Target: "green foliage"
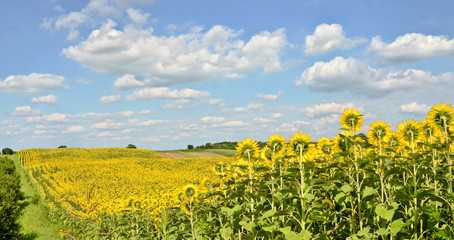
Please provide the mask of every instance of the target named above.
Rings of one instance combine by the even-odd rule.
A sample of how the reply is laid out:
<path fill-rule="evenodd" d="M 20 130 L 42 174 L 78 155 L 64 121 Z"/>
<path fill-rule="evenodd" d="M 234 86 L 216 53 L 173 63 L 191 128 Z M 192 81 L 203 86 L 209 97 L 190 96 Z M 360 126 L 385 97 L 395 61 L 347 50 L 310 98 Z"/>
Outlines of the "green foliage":
<path fill-rule="evenodd" d="M 19 233 L 19 226 L 17 222 L 19 215 L 20 206 L 18 201 L 22 199 L 22 195 L 20 191 L 20 181 L 19 177 L 15 172 L 15 167 L 13 161 L 6 157 L 0 157 L 0 225 L 0 239 L 14 239 L 18 237 Z"/>
<path fill-rule="evenodd" d="M 229 149 L 233 150 L 236 148 L 237 144 L 237 142 L 233 142 L 223 141 L 224 142 L 211 143 L 207 143 L 204 145 L 197 146 L 196 149 Z M 258 142 L 259 147 L 262 147 L 266 145 L 266 142 Z"/>
<path fill-rule="evenodd" d="M 341 135 L 339 140 L 342 144 L 340 150 L 327 156 L 314 153 L 307 161 L 290 153 L 276 154 L 273 161 L 251 158 L 248 165 L 244 162 L 233 165 L 219 165 L 215 167 L 221 183 L 206 186 L 205 190 L 191 200 L 181 202 L 179 207 L 163 207 L 160 218 L 156 219 L 144 212 L 133 212 L 120 215 L 103 213 L 98 216 L 103 222 L 77 223 L 67 217 L 62 219 L 78 229 L 85 227 L 79 235 L 87 238 L 102 239 L 97 233 L 108 233 L 110 239 L 313 239 L 454 239 L 454 195 L 452 191 L 452 149 L 446 144 L 421 144 L 416 149 L 374 146 L 368 143 L 365 134 L 352 135 Z M 446 141 L 453 142 L 452 137 L 446 137 Z"/>
<path fill-rule="evenodd" d="M 61 145 L 57 148 L 67 148 L 67 146 L 65 145 Z"/>
<path fill-rule="evenodd" d="M 398 150 L 389 148 L 380 149 L 368 143 L 364 133 L 352 136 L 340 136 L 345 145 L 344 149 L 329 156 L 319 156 L 309 161 L 298 162 L 298 157 L 288 154 L 281 155 L 275 159 L 273 165 L 266 160 L 252 159 L 252 168 L 243 165 L 223 166 L 222 183 L 197 197 L 197 200 L 187 205 L 190 213 L 174 209 L 165 225 L 166 229 L 181 229 L 173 233 L 176 239 L 454 239 L 454 195 L 450 189 L 453 179 L 450 167 L 453 155 L 447 145 L 428 144 L 415 149 Z"/>
<path fill-rule="evenodd" d="M 10 155 L 14 154 L 14 151 L 10 148 L 3 148 L 2 150 L 2 154 L 5 155 Z"/>
<path fill-rule="evenodd" d="M 195 147 L 192 145 L 188 145 L 187 148 L 189 150 L 193 149 Z"/>
<path fill-rule="evenodd" d="M 133 144 L 127 144 L 129 145 L 125 148 L 136 149 L 138 148 Z"/>

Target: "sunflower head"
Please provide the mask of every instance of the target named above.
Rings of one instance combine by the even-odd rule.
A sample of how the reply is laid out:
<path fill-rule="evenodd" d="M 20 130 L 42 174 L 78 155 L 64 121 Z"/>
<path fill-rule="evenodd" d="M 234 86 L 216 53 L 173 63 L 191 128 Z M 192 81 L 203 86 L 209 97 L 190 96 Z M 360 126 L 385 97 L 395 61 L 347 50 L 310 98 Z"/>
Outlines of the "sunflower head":
<path fill-rule="evenodd" d="M 212 167 L 212 171 L 213 171 L 215 175 L 220 176 L 225 176 L 226 174 L 227 166 L 225 164 L 221 163 L 217 163 Z"/>
<path fill-rule="evenodd" d="M 317 142 L 317 148 L 323 157 L 324 156 L 330 156 L 333 152 L 334 148 L 333 146 L 334 144 L 329 138 L 325 137 L 321 137 Z"/>
<path fill-rule="evenodd" d="M 252 140 L 249 138 L 247 138 L 238 143 L 236 148 L 234 149 L 236 150 L 238 159 L 243 160 L 248 160 L 253 158 L 257 158 L 260 156 L 258 144 L 256 141 Z"/>
<path fill-rule="evenodd" d="M 290 153 L 296 155 L 303 154 L 303 155 L 308 152 L 310 145 L 309 143 L 313 140 L 312 139 L 311 137 L 305 133 L 296 132 L 293 136 L 290 136 L 290 140 L 289 147 Z"/>
<path fill-rule="evenodd" d="M 272 161 L 273 159 L 273 150 L 269 147 L 271 146 L 267 145 L 261 149 L 260 154 L 261 159 L 268 161 Z"/>
<path fill-rule="evenodd" d="M 183 187 L 183 192 L 186 197 L 191 200 L 198 194 L 198 187 L 193 184 L 188 184 Z"/>
<path fill-rule="evenodd" d="M 267 145 L 274 153 L 280 152 L 284 150 L 286 146 L 286 138 L 279 134 L 276 134 L 269 137 Z"/>
<path fill-rule="evenodd" d="M 210 181 L 207 177 L 203 177 L 201 181 L 200 180 L 200 185 L 204 187 L 209 189 L 210 187 L 211 189 L 212 185 L 211 179 Z"/>
<path fill-rule="evenodd" d="M 368 132 L 368 139 L 370 143 L 376 146 L 377 146 L 381 143 L 387 142 L 392 134 L 391 129 L 391 127 L 385 122 L 381 120 L 379 120 L 374 122 L 370 125 L 370 129 Z"/>
<path fill-rule="evenodd" d="M 397 133 L 399 140 L 400 141 L 410 147 L 415 147 L 416 143 L 420 141 L 422 136 L 420 125 L 420 123 L 416 121 L 412 120 L 407 120 L 400 124 L 399 123 Z"/>
<path fill-rule="evenodd" d="M 449 126 L 449 130 L 451 134 L 454 134 L 454 121 L 451 121 L 450 125 Z"/>
<path fill-rule="evenodd" d="M 346 108 L 341 115 L 340 118 L 341 127 L 347 130 L 351 131 L 356 132 L 360 130 L 363 123 L 363 115 L 359 113 L 360 112 L 353 108 Z"/>
<path fill-rule="evenodd" d="M 422 120 L 420 123 L 420 125 L 422 137 L 423 140 L 429 143 L 433 143 L 441 137 L 441 132 L 439 128 L 436 128 L 426 120 Z M 454 122 L 454 121 L 451 121 L 451 125 Z"/>
<path fill-rule="evenodd" d="M 434 105 L 428 113 L 427 120 L 429 124 L 443 132 L 449 128 L 450 124 L 451 123 L 454 116 L 454 110 L 451 105 L 452 104 L 445 104 L 444 102 L 437 105 Z"/>
<path fill-rule="evenodd" d="M 387 142 L 386 140 L 386 143 L 388 147 L 393 149 L 394 148 L 398 147 L 400 144 L 399 138 L 397 132 L 398 131 L 391 131 L 390 137 L 389 138 Z"/>

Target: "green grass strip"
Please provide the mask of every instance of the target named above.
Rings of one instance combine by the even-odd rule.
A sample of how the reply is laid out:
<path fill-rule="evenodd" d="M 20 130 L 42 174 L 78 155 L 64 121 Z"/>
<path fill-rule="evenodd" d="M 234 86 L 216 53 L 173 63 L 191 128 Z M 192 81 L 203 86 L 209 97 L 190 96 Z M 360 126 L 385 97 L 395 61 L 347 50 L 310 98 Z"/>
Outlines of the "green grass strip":
<path fill-rule="evenodd" d="M 48 212 L 46 208 L 43 204 L 41 198 L 32 181 L 20 164 L 17 154 L 12 155 L 16 168 L 17 173 L 20 175 L 21 183 L 21 190 L 24 194 L 24 200 L 20 201 L 21 211 L 21 215 L 19 219 L 19 223 L 21 226 L 21 234 L 18 240 L 44 240 L 57 239 L 58 226 L 53 224 L 48 217 Z"/>

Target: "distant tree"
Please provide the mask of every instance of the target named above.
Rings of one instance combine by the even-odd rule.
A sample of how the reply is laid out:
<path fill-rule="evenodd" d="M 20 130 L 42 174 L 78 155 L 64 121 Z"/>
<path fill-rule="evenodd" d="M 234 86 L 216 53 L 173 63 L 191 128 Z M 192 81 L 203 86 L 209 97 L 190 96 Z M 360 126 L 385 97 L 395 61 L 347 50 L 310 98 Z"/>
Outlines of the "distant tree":
<path fill-rule="evenodd" d="M 193 149 L 195 147 L 192 145 L 188 145 L 187 148 L 189 149 Z"/>
<path fill-rule="evenodd" d="M 15 152 L 10 148 L 5 148 L 3 149 L 2 150 L 2 154 L 7 155 L 11 155 Z"/>
<path fill-rule="evenodd" d="M 57 148 L 67 148 L 67 146 L 65 145 L 61 145 Z"/>
<path fill-rule="evenodd" d="M 212 144 L 209 142 L 205 144 L 205 148 L 207 149 L 211 149 L 212 148 Z"/>
<path fill-rule="evenodd" d="M 137 147 L 136 146 L 132 144 L 128 144 L 128 146 L 126 148 L 136 149 Z"/>

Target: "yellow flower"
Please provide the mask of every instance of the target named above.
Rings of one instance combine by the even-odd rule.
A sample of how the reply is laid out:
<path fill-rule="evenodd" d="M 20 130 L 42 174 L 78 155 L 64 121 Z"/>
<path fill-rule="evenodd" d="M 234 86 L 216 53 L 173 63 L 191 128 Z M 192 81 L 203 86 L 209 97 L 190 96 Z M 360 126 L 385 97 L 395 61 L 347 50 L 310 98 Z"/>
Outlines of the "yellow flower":
<path fill-rule="evenodd" d="M 330 139 L 326 137 L 321 137 L 317 142 L 317 148 L 322 155 L 326 157 L 329 157 L 333 152 L 333 148 L 334 144 Z"/>
<path fill-rule="evenodd" d="M 269 137 L 267 145 L 272 151 L 272 152 L 277 153 L 283 151 L 285 151 L 284 150 L 286 146 L 286 138 L 279 134 L 276 134 Z"/>
<path fill-rule="evenodd" d="M 376 146 L 379 146 L 380 144 L 388 141 L 392 134 L 391 131 L 391 127 L 385 122 L 381 120 L 379 120 L 374 122 L 370 125 L 370 129 L 368 132 L 368 141 L 372 144 Z"/>
<path fill-rule="evenodd" d="M 408 146 L 412 148 L 416 147 L 417 141 L 418 143 L 421 139 L 422 135 L 420 125 L 417 121 L 411 120 L 407 120 L 400 124 L 399 123 L 397 133 L 400 141 Z"/>
<path fill-rule="evenodd" d="M 356 109 L 352 108 L 345 108 L 340 118 L 341 127 L 348 130 L 355 132 L 359 131 L 363 123 L 363 115 L 360 114 Z"/>
<path fill-rule="evenodd" d="M 436 128 L 426 120 L 422 120 L 420 123 L 421 130 L 422 134 L 422 139 L 427 142 L 429 143 L 433 143 L 440 139 L 441 135 L 442 135 L 440 129 L 438 128 Z M 450 122 L 453 123 L 454 121 Z"/>
<path fill-rule="evenodd" d="M 321 202 L 326 211 L 330 211 L 333 208 L 334 204 L 328 199 L 323 199 L 325 200 L 321 200 L 323 201 Z"/>
<path fill-rule="evenodd" d="M 226 172 L 227 168 L 225 164 L 221 163 L 217 163 L 212 167 L 212 171 L 213 171 L 215 175 L 220 176 L 225 176 L 226 174 Z"/>
<path fill-rule="evenodd" d="M 451 121 L 450 125 L 449 126 L 449 132 L 452 134 L 454 134 L 454 121 Z"/>
<path fill-rule="evenodd" d="M 395 148 L 399 146 L 399 141 L 400 143 L 398 136 L 397 131 L 391 131 L 391 134 L 388 140 L 388 141 L 385 142 L 389 148 Z"/>
<path fill-rule="evenodd" d="M 206 178 L 208 177 L 203 177 L 200 183 L 200 185 L 206 188 L 210 188 L 212 187 L 212 183 L 211 183 L 210 179 Z"/>
<path fill-rule="evenodd" d="M 310 149 L 314 147 L 309 143 L 313 140 L 310 136 L 305 133 L 296 132 L 293 136 L 290 136 L 289 149 L 290 154 L 293 154 L 297 157 L 302 157 L 301 161 L 305 161 L 309 159 L 311 154 L 311 153 Z"/>
<path fill-rule="evenodd" d="M 188 184 L 183 187 L 183 192 L 186 197 L 192 201 L 194 197 L 198 194 L 198 190 L 199 191 L 197 186 L 193 184 Z"/>
<path fill-rule="evenodd" d="M 438 105 L 434 105 L 428 113 L 427 120 L 433 127 L 438 129 L 443 132 L 445 132 L 449 127 L 453 117 L 454 117 L 454 110 L 451 105 L 452 104 L 446 104 L 443 102 Z"/>
<path fill-rule="evenodd" d="M 236 150 L 238 159 L 242 160 L 251 160 L 254 158 L 258 158 L 260 154 L 257 142 L 248 138 L 247 138 L 238 143 L 236 148 L 234 149 Z"/>

